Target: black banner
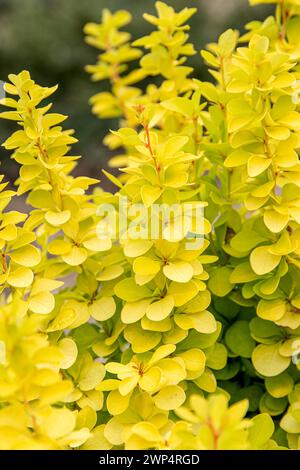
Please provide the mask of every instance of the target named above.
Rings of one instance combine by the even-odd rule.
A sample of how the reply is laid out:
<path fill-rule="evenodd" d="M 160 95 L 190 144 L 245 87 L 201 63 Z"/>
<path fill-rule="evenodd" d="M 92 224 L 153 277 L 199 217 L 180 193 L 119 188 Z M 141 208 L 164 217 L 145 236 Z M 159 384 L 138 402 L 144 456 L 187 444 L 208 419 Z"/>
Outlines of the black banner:
<path fill-rule="evenodd" d="M 146 466 L 175 467 L 183 466 L 187 465 L 196 468 L 201 468 L 205 465 L 211 468 L 229 465 L 235 466 L 243 468 L 246 461 L 248 465 L 269 465 L 273 462 L 287 466 L 290 464 L 299 465 L 300 461 L 300 453 L 297 451 L 44 451 L 0 451 L 0 470 L 8 469 L 12 465 L 20 466 L 20 468 L 37 469 L 42 470 L 43 466 L 58 465 L 60 469 L 65 465 L 75 465 L 78 469 L 82 465 L 83 470 L 87 470 L 97 468 L 101 465 L 105 465 L 112 468 L 116 467 L 122 469 L 134 469 Z"/>

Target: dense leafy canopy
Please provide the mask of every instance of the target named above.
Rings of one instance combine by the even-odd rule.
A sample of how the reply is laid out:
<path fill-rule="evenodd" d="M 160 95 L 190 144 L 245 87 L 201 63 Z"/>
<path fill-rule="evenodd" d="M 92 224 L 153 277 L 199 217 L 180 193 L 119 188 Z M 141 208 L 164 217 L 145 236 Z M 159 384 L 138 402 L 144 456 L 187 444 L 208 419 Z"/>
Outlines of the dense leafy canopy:
<path fill-rule="evenodd" d="M 300 449 L 300 381 L 298 356 L 300 352 L 300 168 L 298 155 L 300 144 L 299 83 L 300 73 L 299 0 L 254 0 L 250 3 L 276 3 L 276 16 L 247 25 L 247 33 L 240 37 L 237 31 L 229 30 L 200 54 L 209 67 L 214 83 L 202 82 L 192 77 L 193 70 L 185 64 L 187 57 L 197 52 L 189 42 L 187 22 L 195 10 L 189 7 L 179 12 L 161 2 L 156 2 L 157 16 L 143 15 L 156 30 L 131 44 L 129 34 L 122 29 L 132 19 L 127 11 L 103 11 L 101 23 L 85 25 L 87 42 L 101 51 L 96 65 L 86 67 L 94 80 L 110 79 L 111 89 L 91 98 L 93 112 L 101 118 L 120 117 L 121 127 L 106 137 L 106 145 L 119 151 L 109 164 L 122 169 L 119 177 L 104 173 L 117 187 L 115 195 L 93 188 L 98 180 L 71 175 L 78 157 L 70 154 L 74 133 L 61 127 L 66 117 L 51 111 L 51 104 L 41 103 L 57 89 L 38 86 L 27 71 L 9 77 L 1 104 L 8 108 L 0 117 L 15 121 L 20 128 L 2 144 L 21 167 L 16 192 L 8 189 L 3 176 L 0 182 L 1 307 L 0 312 L 0 449 Z M 98 208 L 109 203 L 118 211 L 123 197 L 131 207 L 140 202 L 149 210 L 154 203 L 198 206 L 204 208 L 205 217 L 200 230 L 192 216 L 180 236 L 165 228 L 158 238 L 136 239 L 130 230 L 116 240 L 98 234 L 109 223 Z M 30 208 L 29 215 L 9 208 L 11 200 L 25 194 Z M 196 250 L 186 245 L 189 234 L 204 241 Z M 144 91 L 142 84 L 146 77 L 150 83 Z M 118 212 L 118 223 L 125 215 Z"/>

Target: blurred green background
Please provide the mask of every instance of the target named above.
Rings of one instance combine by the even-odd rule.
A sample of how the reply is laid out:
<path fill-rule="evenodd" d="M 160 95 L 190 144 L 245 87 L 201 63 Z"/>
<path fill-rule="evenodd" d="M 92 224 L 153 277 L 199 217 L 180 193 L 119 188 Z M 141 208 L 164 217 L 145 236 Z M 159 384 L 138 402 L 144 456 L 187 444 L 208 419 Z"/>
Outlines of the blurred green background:
<path fill-rule="evenodd" d="M 82 31 L 84 24 L 90 21 L 99 22 L 102 8 L 108 8 L 113 11 L 122 8 L 128 9 L 133 14 L 133 22 L 128 28 L 134 38 L 142 36 L 152 29 L 143 19 L 141 14 L 145 11 L 154 13 L 154 0 L 0 0 L 0 79 L 5 80 L 9 73 L 17 73 L 24 69 L 29 69 L 34 80 L 47 87 L 59 83 L 59 89 L 54 97 L 54 110 L 71 116 L 66 125 L 75 129 L 79 142 L 72 153 L 84 156 L 79 165 L 79 171 L 87 175 L 100 175 L 100 170 L 108 159 L 108 151 L 102 144 L 102 139 L 108 129 L 117 124 L 110 121 L 100 121 L 91 114 L 88 100 L 91 95 L 104 89 L 107 83 L 91 83 L 89 76 L 84 70 L 84 66 L 96 62 L 97 50 L 85 45 Z M 250 19 L 263 19 L 273 9 L 264 6 L 250 7 L 247 0 L 170 0 L 166 2 L 177 10 L 187 7 L 197 7 L 198 12 L 191 20 L 191 40 L 198 51 L 208 42 L 214 41 L 221 32 L 229 27 L 241 29 Z M 16 165 L 9 158 L 8 153 L 2 147 L 0 151 L 1 169 L 11 180 L 16 177 Z M 199 79 L 207 78 L 202 59 L 198 55 L 191 58 L 190 62 L 195 68 L 195 74 Z M 15 123 L 10 123 L 0 120 L 0 138 L 2 142 L 15 127 Z"/>

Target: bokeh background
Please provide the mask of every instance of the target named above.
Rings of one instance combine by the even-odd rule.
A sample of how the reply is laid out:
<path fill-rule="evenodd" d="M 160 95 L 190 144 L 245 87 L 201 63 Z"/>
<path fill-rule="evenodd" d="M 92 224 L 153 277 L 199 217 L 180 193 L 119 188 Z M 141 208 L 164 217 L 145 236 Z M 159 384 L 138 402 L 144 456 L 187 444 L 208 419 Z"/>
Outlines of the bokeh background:
<path fill-rule="evenodd" d="M 108 150 L 102 145 L 102 140 L 108 129 L 116 127 L 117 123 L 110 121 L 100 121 L 91 113 L 88 101 L 90 96 L 102 90 L 108 85 L 104 82 L 92 83 L 84 68 L 85 64 L 94 64 L 98 51 L 85 44 L 82 31 L 85 22 L 99 22 L 102 8 L 108 8 L 113 11 L 122 8 L 128 9 L 133 14 L 133 22 L 127 28 L 135 39 L 144 35 L 152 29 L 142 18 L 143 11 L 154 13 L 154 0 L 0 0 L 0 79 L 4 81 L 9 73 L 17 73 L 24 69 L 29 69 L 34 80 L 47 87 L 59 83 L 59 89 L 54 98 L 54 110 L 71 116 L 66 125 L 75 129 L 79 143 L 75 146 L 73 154 L 83 155 L 79 169 L 82 174 L 100 176 L 100 171 L 109 157 Z M 167 0 L 168 4 L 178 10 L 184 7 L 197 7 L 198 12 L 191 20 L 191 40 L 198 51 L 209 42 L 216 40 L 217 36 L 229 27 L 240 29 L 250 20 L 264 18 L 273 10 L 267 6 L 250 7 L 247 0 Z M 11 180 L 16 177 L 17 171 L 15 163 L 9 159 L 9 153 L 0 148 L 1 173 L 6 174 Z M 201 79 L 207 79 L 205 68 L 200 56 L 196 55 L 189 60 L 195 68 L 195 75 Z M 15 124 L 0 120 L 0 138 L 2 143 L 14 128 Z"/>

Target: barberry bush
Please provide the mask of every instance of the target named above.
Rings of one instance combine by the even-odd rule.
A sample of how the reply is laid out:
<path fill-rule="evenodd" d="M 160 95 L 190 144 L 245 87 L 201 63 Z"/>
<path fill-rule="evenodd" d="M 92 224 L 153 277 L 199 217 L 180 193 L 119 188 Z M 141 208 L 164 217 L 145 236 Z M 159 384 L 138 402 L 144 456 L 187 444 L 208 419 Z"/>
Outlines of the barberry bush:
<path fill-rule="evenodd" d="M 300 190 L 300 98 L 300 0 L 251 0 L 251 4 L 274 3 L 277 11 L 263 22 L 254 21 L 247 25 L 245 35 L 230 29 L 201 53 L 212 77 L 212 82 L 199 81 L 186 59 L 197 52 L 189 42 L 187 21 L 196 11 L 188 7 L 179 12 L 161 2 L 156 3 L 157 16 L 143 15 L 156 30 L 135 42 L 123 28 L 132 20 L 129 12 L 103 10 L 101 22 L 85 25 L 86 41 L 101 51 L 96 64 L 86 66 L 94 81 L 109 80 L 112 89 L 91 97 L 92 111 L 100 118 L 119 118 L 120 128 L 108 133 L 104 141 L 114 154 L 108 165 L 120 169 L 119 177 L 104 171 L 116 188 L 114 194 L 103 190 L 96 179 L 71 175 L 79 157 L 72 155 L 73 132 L 62 127 L 65 116 L 52 112 L 48 99 L 57 89 L 37 85 L 26 70 L 9 78 L 1 104 L 8 108 L 0 117 L 14 121 L 19 128 L 3 144 L 21 168 L 14 192 L 2 175 L 0 189 L 1 306 L 0 311 L 0 449 L 288 449 L 300 449 Z M 163 210 L 153 216 L 152 207 L 190 208 L 179 232 L 176 216 L 166 218 Z M 25 197 L 28 205 L 24 213 L 14 210 L 14 200 Z M 160 228 L 155 237 L 150 229 L 156 224 Z M 141 205 L 144 209 L 143 217 L 135 212 Z"/>

